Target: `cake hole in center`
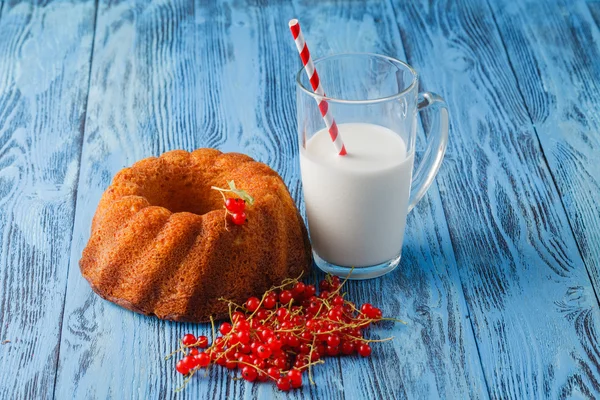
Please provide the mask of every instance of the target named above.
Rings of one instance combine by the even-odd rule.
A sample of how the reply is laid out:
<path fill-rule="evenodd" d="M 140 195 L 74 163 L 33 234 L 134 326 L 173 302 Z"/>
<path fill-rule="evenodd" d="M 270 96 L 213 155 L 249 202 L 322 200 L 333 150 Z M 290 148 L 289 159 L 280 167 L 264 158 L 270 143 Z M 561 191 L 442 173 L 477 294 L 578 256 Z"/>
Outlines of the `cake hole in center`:
<path fill-rule="evenodd" d="M 176 179 L 165 176 L 165 177 L 146 188 L 145 196 L 152 205 L 163 207 L 174 213 L 183 212 L 188 212 L 200 215 L 223 208 L 223 200 L 220 194 L 216 191 L 211 189 L 211 183 L 197 177 L 181 176 Z"/>

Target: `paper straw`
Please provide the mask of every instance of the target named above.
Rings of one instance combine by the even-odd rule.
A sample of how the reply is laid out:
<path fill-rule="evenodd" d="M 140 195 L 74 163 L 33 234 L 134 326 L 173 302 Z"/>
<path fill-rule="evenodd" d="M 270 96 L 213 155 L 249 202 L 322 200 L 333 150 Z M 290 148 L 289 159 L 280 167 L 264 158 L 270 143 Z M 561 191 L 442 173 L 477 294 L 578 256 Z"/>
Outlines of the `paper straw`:
<path fill-rule="evenodd" d="M 306 72 L 314 92 L 322 97 L 316 99 L 317 103 L 338 155 L 343 156 L 347 154 L 346 150 L 344 145 L 336 123 L 333 117 L 329 111 L 328 103 L 322 98 L 326 96 L 321 84 L 319 77 L 314 65 L 307 45 L 302 34 L 299 23 L 297 19 L 293 19 L 289 21 L 289 26 Z"/>

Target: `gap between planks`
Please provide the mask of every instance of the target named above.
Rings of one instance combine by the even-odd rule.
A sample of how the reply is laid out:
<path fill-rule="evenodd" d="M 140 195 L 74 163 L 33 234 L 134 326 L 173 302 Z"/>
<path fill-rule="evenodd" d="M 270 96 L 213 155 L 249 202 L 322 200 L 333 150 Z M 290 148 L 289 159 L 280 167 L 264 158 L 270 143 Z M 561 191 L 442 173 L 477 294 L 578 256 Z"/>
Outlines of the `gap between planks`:
<path fill-rule="evenodd" d="M 587 275 L 589 279 L 598 305 L 600 306 L 600 300 L 594 282 L 592 274 L 590 272 L 588 262 L 585 257 L 580 244 L 577 238 L 577 234 L 573 227 L 568 211 L 564 203 L 563 197 L 555 176 L 555 173 L 551 167 L 540 139 L 538 130 L 534 122 L 532 114 L 521 88 L 520 81 L 514 67 L 512 58 L 506 46 L 505 38 L 499 27 L 496 16 L 488 0 L 486 3 L 497 33 L 500 39 L 501 44 L 510 68 L 511 73 L 517 84 L 519 96 L 526 110 L 528 118 L 535 135 L 537 146 L 543 158 L 546 169 L 548 170 L 554 186 L 554 188 L 559 195 L 560 204 L 569 226 L 571 233 L 574 238 L 579 255 L 585 266 Z"/>
<path fill-rule="evenodd" d="M 467 311 L 467 313 L 464 318 L 468 320 L 471 332 L 477 353 L 481 374 L 483 378 L 488 399 L 492 398 L 490 390 L 490 386 L 485 372 L 483 366 L 483 361 L 478 341 L 477 342 L 476 333 L 471 316 L 471 312 L 470 307 L 467 301 L 464 301 L 464 306 Z M 397 11 L 391 0 L 387 0 L 388 7 L 391 9 L 394 15 L 395 25 L 399 35 L 401 38 L 407 62 L 411 65 L 409 61 L 410 57 L 410 53 L 406 50 L 406 46 L 403 45 L 407 40 L 403 34 L 398 22 Z M 461 274 L 459 272 L 458 277 L 461 284 L 461 292 L 463 296 L 463 300 L 467 298 L 465 292 Z M 441 211 L 444 216 L 447 225 L 449 222 L 445 208 L 442 205 Z M 452 240 L 450 240 L 450 245 L 452 249 L 453 255 L 456 258 L 455 256 L 457 252 Z"/>
<path fill-rule="evenodd" d="M 92 42 L 89 59 L 88 78 L 83 118 L 83 122 L 81 126 L 82 131 L 80 137 L 78 161 L 79 166 L 75 180 L 77 181 L 73 195 L 73 217 L 71 231 L 70 245 L 68 249 L 70 255 L 73 242 L 75 223 L 75 219 L 78 203 L 78 193 L 81 182 L 81 164 L 83 149 L 83 145 L 85 140 L 88 106 L 88 102 L 91 83 L 91 76 L 97 26 L 99 0 L 94 0 L 94 24 L 92 30 Z M 65 282 L 62 306 L 62 309 L 59 315 L 58 338 L 57 351 L 55 365 L 55 371 L 52 392 L 52 399 L 56 399 L 56 389 L 58 374 L 58 369 L 60 357 L 64 318 L 64 311 L 65 311 L 69 272 L 71 263 L 69 262 L 66 269 L 67 278 Z M 0 18 L 1 16 L 2 6 L 0 3 Z"/>

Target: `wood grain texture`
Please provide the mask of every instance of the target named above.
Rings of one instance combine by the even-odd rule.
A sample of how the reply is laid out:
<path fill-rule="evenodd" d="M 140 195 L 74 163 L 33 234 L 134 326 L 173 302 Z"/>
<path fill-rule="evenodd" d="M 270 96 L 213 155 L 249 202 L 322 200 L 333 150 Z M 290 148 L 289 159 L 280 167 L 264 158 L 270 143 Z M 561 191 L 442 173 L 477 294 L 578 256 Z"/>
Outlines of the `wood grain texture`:
<path fill-rule="evenodd" d="M 171 370 L 175 362 L 160 362 L 185 330 L 208 332 L 208 325 L 195 326 L 167 323 L 139 316 L 98 299 L 79 275 L 77 262 L 89 233 L 89 225 L 99 196 L 117 170 L 140 158 L 175 148 L 215 147 L 246 152 L 278 170 L 299 201 L 293 74 L 299 66 L 292 41 L 279 40 L 288 37 L 286 21 L 294 12 L 289 6 L 277 5 L 225 3 L 208 7 L 198 3 L 192 10 L 182 2 L 156 3 L 131 8 L 124 3 L 100 3 L 80 185 L 59 372 L 56 391 L 58 397 L 94 393 L 99 397 L 169 398 L 180 381 Z M 435 244 L 448 233 L 435 227 L 434 219 L 444 221 L 440 206 L 427 201 L 418 211 L 426 217 L 416 217 L 409 225 L 416 233 L 401 271 L 382 280 L 354 284 L 354 293 L 360 301 L 373 300 L 372 294 L 384 290 L 396 297 L 384 310 L 407 319 L 411 327 L 387 327 L 384 333 L 398 335 L 398 343 L 376 353 L 373 363 L 350 359 L 315 370 L 316 385 L 295 393 L 295 397 L 329 398 L 402 395 L 480 397 L 486 393 L 455 267 L 448 272 L 440 265 L 453 264 L 451 248 Z M 207 378 L 195 379 L 181 397 L 200 398 L 241 397 L 247 398 L 282 397 L 271 385 L 252 385 L 229 379 L 226 372 L 214 368 Z M 366 17 L 364 40 L 372 40 L 372 22 L 380 16 Z M 386 369 L 386 377 L 369 382 L 364 379 L 375 375 L 369 371 Z"/>
<path fill-rule="evenodd" d="M 594 61 L 600 59 L 600 34 L 585 3 L 579 2 L 540 4 L 530 1 L 508 3 L 490 2 L 501 35 L 528 112 L 557 186 L 565 209 L 575 234 L 582 255 L 598 296 L 600 289 L 600 168 L 600 115 L 596 99 L 600 98 L 600 63 Z"/>
<path fill-rule="evenodd" d="M 600 390 L 598 283 L 600 262 L 599 155 L 600 2 L 474 1 L 368 1 L 282 2 L 227 0 L 215 2 L 179 0 L 100 0 L 97 11 L 93 0 L 0 1 L 0 297 L 0 344 L 0 378 L 0 398 L 304 398 L 327 399 L 400 398 L 599 398 Z M 385 325 L 371 331 L 373 337 L 395 336 L 394 342 L 377 345 L 371 359 L 343 358 L 314 369 L 317 384 L 286 395 L 268 384 L 254 385 L 232 379 L 228 371 L 213 367 L 206 377 L 198 375 L 181 395 L 173 391 L 182 381 L 173 371 L 175 360 L 162 361 L 185 331 L 209 335 L 209 325 L 169 323 L 131 313 L 98 298 L 80 275 L 78 263 L 99 197 L 117 171 L 141 158 L 177 148 L 192 149 L 206 146 L 247 153 L 279 171 L 299 205 L 303 206 L 297 156 L 294 75 L 300 64 L 286 25 L 291 17 L 299 17 L 314 56 L 350 51 L 370 51 L 407 59 L 421 74 L 421 89 L 437 91 L 448 100 L 452 117 L 450 148 L 436 183 L 409 218 L 401 267 L 385 278 L 348 284 L 349 295 L 358 301 L 383 304 L 384 313 L 406 319 L 408 325 Z M 323 275 L 313 270 L 311 281 Z"/>
<path fill-rule="evenodd" d="M 95 39 L 84 141 L 72 248 L 58 372 L 55 392 L 57 398 L 163 398 L 173 396 L 172 388 L 178 384 L 173 375 L 164 373 L 171 365 L 162 360 L 172 349 L 172 338 L 191 328 L 187 325 L 168 324 L 129 312 L 102 300 L 92 293 L 86 281 L 81 277 L 78 262 L 89 235 L 91 220 L 101 194 L 117 171 L 139 159 L 174 148 L 194 148 L 198 143 L 198 127 L 194 118 L 196 69 L 200 67 L 195 61 L 195 37 L 191 34 L 194 23 L 193 5 L 187 2 L 101 1 L 98 6 L 97 31 Z"/>
<path fill-rule="evenodd" d="M 598 28 L 599 27 L 600 29 L 600 1 L 594 0 L 587 0 L 587 5 L 592 16 Z"/>
<path fill-rule="evenodd" d="M 446 163 L 437 180 L 472 320 L 486 378 L 492 398 L 564 398 L 572 396 L 595 397 L 599 391 L 599 369 L 596 333 L 600 315 L 593 289 L 538 142 L 515 78 L 511 70 L 488 6 L 476 1 L 441 2 L 430 4 L 396 2 L 394 7 L 408 58 L 421 74 L 421 81 L 426 89 L 441 89 L 452 111 L 453 127 Z"/>
<path fill-rule="evenodd" d="M 408 322 L 407 326 L 398 325 L 379 330 L 378 336 L 395 336 L 394 342 L 374 347 L 374 355 L 369 361 L 353 358 L 341 358 L 341 364 L 344 375 L 343 384 L 347 398 L 487 398 L 487 390 L 480 365 L 454 257 L 437 187 L 433 185 L 426 197 L 408 218 L 401 265 L 393 273 L 378 279 L 348 284 L 351 298 L 383 305 L 385 312 L 390 315 L 397 315 Z M 293 5 L 314 58 L 346 52 L 371 52 L 389 55 L 404 60 L 405 56 L 392 8 L 384 2 L 357 1 L 353 2 L 336 1 L 326 2 L 317 7 L 302 1 L 295 1 Z M 424 149 L 425 143 L 419 143 L 417 148 Z"/>
<path fill-rule="evenodd" d="M 182 380 L 174 371 L 175 359 L 164 363 L 163 356 L 171 351 L 185 331 L 208 334 L 209 326 L 169 323 L 131 313 L 104 301 L 92 293 L 87 283 L 81 278 L 77 264 L 89 233 L 90 222 L 101 194 L 117 171 L 141 158 L 176 148 L 217 147 L 227 151 L 242 151 L 270 164 L 280 172 L 293 191 L 297 194 L 297 167 L 289 160 L 294 158 L 295 136 L 292 129 L 293 121 L 282 117 L 282 109 L 288 116 L 293 109 L 292 83 L 279 78 L 280 71 L 291 71 L 295 59 L 284 58 L 279 47 L 288 47 L 282 42 L 273 40 L 276 28 L 285 35 L 288 26 L 274 24 L 287 12 L 285 6 L 272 8 L 266 13 L 257 5 L 249 6 L 227 2 L 209 6 L 181 1 L 140 2 L 134 7 L 128 2 L 100 2 L 84 148 L 75 228 L 56 392 L 59 398 L 71 396 L 83 397 L 92 392 L 97 398 L 173 398 Z M 246 398 L 285 397 L 271 385 L 253 385 L 229 378 L 229 371 L 214 367 L 207 377 L 197 376 L 180 398 Z M 329 383 L 327 374 L 316 376 L 318 385 L 294 395 L 301 398 L 342 398 L 340 390 Z M 333 375 L 340 375 L 339 366 L 334 364 Z"/>
<path fill-rule="evenodd" d="M 95 6 L 93 1 L 56 1 L 49 4 L 2 2 L 0 12 L 0 230 L 2 241 L 0 255 L 0 378 L 0 399 L 52 398 L 59 351 L 60 329 L 66 286 L 75 204 L 75 195 L 88 84 Z"/>

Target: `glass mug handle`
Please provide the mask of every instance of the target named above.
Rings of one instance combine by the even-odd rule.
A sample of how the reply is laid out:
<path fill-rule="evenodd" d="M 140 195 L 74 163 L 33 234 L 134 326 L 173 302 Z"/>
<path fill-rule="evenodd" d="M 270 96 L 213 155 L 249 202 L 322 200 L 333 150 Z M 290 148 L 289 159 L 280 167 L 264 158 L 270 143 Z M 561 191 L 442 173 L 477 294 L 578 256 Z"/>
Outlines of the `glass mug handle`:
<path fill-rule="evenodd" d="M 441 165 L 447 145 L 448 139 L 449 117 L 446 102 L 437 94 L 429 92 L 419 93 L 417 108 L 419 112 L 430 108 L 436 110 L 437 114 L 432 123 L 430 129 L 427 148 L 418 167 L 415 172 L 412 180 L 408 211 L 410 212 L 422 198 L 434 180 Z"/>

